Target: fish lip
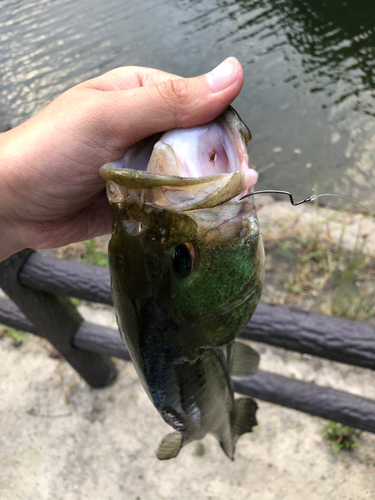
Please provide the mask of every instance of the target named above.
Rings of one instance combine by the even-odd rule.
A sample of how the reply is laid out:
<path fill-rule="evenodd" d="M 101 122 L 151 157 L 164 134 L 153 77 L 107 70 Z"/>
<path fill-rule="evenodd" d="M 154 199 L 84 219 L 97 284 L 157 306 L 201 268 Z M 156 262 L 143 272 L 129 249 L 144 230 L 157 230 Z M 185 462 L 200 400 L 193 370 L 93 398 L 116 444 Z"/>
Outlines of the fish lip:
<path fill-rule="evenodd" d="M 185 177 L 157 174 L 125 168 L 116 168 L 112 162 L 101 166 L 100 173 L 109 185 L 108 194 L 110 201 L 118 202 L 130 200 L 141 205 L 151 205 L 176 211 L 185 211 L 203 208 L 211 208 L 243 196 L 249 190 L 249 174 L 240 169 L 230 173 L 222 173 L 201 177 Z"/>
<path fill-rule="evenodd" d="M 232 176 L 236 172 L 240 172 L 240 170 L 230 173 L 226 172 L 207 176 L 197 177 L 185 177 L 152 173 L 145 171 L 132 169 L 124 167 L 116 167 L 114 161 L 103 165 L 100 169 L 100 175 L 107 181 L 119 181 L 123 185 L 130 188 L 141 188 L 146 189 L 150 187 L 156 187 L 168 185 L 169 186 L 186 186 L 197 185 L 208 182 L 212 180 L 219 180 L 223 178 Z"/>

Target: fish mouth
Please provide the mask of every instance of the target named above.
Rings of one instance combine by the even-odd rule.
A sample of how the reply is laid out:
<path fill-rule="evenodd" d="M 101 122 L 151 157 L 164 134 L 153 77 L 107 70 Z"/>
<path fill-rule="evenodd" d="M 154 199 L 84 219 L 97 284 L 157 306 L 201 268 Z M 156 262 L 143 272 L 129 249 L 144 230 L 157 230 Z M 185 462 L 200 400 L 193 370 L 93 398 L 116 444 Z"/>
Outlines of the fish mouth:
<path fill-rule="evenodd" d="M 245 172 L 241 170 L 233 172 L 195 178 L 162 175 L 122 168 L 113 168 L 113 164 L 107 164 L 100 168 L 101 175 L 108 182 L 107 193 L 110 202 L 116 203 L 120 202 L 135 203 L 141 205 L 147 205 L 179 211 L 185 211 L 203 208 L 211 208 L 232 200 L 237 201 L 245 194 L 249 193 L 254 183 L 254 177 L 251 171 Z"/>
<path fill-rule="evenodd" d="M 99 171 L 108 184 L 107 194 L 110 202 L 127 202 L 166 208 L 179 211 L 213 207 L 231 200 L 239 200 L 242 196 L 249 194 L 258 177 L 257 172 L 249 167 L 247 144 L 251 137 L 250 132 L 240 119 L 231 106 L 220 117 L 206 125 L 184 129 L 179 129 L 156 135 L 141 141 L 130 148 L 122 159 L 105 165 Z"/>

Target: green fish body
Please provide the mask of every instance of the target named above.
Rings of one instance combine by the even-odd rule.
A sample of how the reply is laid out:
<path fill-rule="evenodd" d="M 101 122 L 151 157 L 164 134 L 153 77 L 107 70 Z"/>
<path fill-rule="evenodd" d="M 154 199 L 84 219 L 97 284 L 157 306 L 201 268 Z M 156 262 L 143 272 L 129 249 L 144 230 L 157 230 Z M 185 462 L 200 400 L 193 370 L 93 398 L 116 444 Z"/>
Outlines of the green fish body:
<path fill-rule="evenodd" d="M 102 167 L 101 172 L 108 184 L 108 195 L 114 214 L 112 237 L 109 246 L 109 257 L 114 305 L 120 332 L 145 390 L 163 418 L 175 431 L 164 438 L 157 452 L 158 459 L 174 458 L 183 445 L 212 433 L 217 437 L 225 453 L 232 459 L 237 438 L 255 425 L 256 402 L 249 398 L 234 399 L 231 376 L 246 376 L 255 372 L 260 357 L 250 347 L 235 340 L 251 317 L 260 299 L 264 276 L 264 256 L 256 211 L 251 197 L 238 201 L 250 189 L 246 145 L 249 133 L 237 114 L 230 108 L 211 124 L 186 131 L 200 158 L 212 158 L 214 150 L 218 165 L 209 164 L 207 169 L 220 168 L 219 172 L 206 176 L 186 177 L 171 175 L 172 172 L 189 171 L 189 164 L 181 166 L 178 130 L 175 138 L 171 133 L 150 146 L 146 141 L 136 145 L 118 162 Z M 241 159 L 234 165 L 229 160 L 232 154 Z M 141 161 L 147 165 L 147 171 L 138 170 Z"/>

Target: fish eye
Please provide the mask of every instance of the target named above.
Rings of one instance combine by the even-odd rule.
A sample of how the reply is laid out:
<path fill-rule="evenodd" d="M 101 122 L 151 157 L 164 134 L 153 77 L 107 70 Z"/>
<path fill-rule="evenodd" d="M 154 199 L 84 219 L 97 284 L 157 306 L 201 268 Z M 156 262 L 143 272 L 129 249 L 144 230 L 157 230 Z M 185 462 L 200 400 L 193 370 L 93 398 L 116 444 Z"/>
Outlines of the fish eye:
<path fill-rule="evenodd" d="M 175 272 L 178 276 L 184 277 L 189 275 L 193 269 L 194 257 L 194 246 L 190 243 L 184 243 L 177 246 L 174 250 L 172 256 L 173 268 Z"/>

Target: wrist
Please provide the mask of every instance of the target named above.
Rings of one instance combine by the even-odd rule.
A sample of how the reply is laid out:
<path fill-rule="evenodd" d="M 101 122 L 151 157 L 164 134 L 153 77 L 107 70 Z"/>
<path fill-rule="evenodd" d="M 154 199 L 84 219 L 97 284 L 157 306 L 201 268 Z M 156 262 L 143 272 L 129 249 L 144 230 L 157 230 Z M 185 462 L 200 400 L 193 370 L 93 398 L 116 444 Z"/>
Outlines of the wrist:
<path fill-rule="evenodd" d="M 9 171 L 17 171 L 10 166 L 10 159 L 11 155 L 7 155 L 9 143 L 9 132 L 0 134 L 0 262 L 4 260 L 13 254 L 23 249 L 20 236 L 19 225 L 14 217 L 17 200 L 14 186 L 10 184 Z"/>
<path fill-rule="evenodd" d="M 0 262 L 6 259 L 10 256 L 24 248 L 20 241 L 17 226 L 17 224 L 12 222 L 5 218 L 0 215 Z"/>

